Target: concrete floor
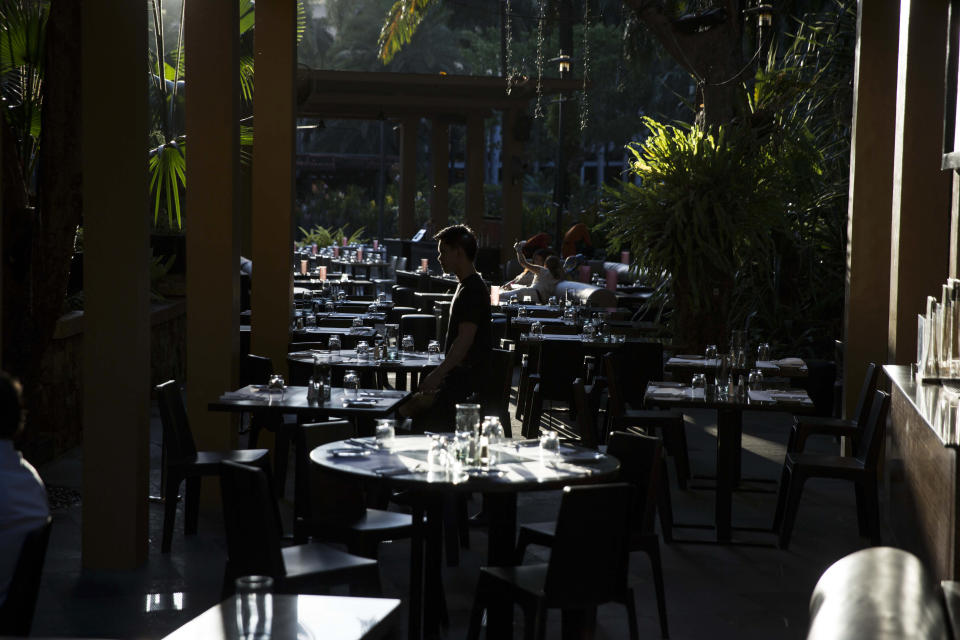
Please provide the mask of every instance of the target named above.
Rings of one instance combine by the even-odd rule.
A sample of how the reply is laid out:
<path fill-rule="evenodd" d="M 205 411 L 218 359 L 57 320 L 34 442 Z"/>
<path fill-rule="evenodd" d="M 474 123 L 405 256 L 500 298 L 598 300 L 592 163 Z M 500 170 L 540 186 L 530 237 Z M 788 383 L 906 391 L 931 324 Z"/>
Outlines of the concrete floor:
<path fill-rule="evenodd" d="M 808 481 L 790 551 L 776 550 L 772 533 L 760 531 L 737 532 L 763 546 L 721 546 L 706 543 L 680 542 L 662 546 L 670 630 L 673 639 L 734 638 L 739 640 L 805 637 L 809 596 L 820 574 L 834 561 L 869 544 L 857 536 L 853 488 L 839 481 Z M 81 506 L 75 505 L 55 510 L 53 527 L 32 634 L 47 637 L 160 638 L 217 602 L 226 552 L 219 507 L 202 510 L 198 535 L 183 537 L 180 511 L 171 554 L 159 554 L 163 505 L 150 504 L 150 554 L 146 565 L 134 571 L 82 571 L 80 562 Z M 744 420 L 743 475 L 767 479 L 766 483 L 747 483 L 767 492 L 738 492 L 734 498 L 734 525 L 769 529 L 790 418 L 783 414 L 747 413 Z M 462 552 L 460 567 L 443 569 L 451 625 L 446 637 L 464 638 L 477 573 L 487 541 L 484 531 L 472 529 L 469 550 Z M 687 432 L 694 475 L 710 475 L 714 470 L 715 416 L 706 410 L 689 414 Z M 646 555 L 633 554 L 629 577 L 636 594 L 641 637 L 660 637 L 653 589 Z M 400 541 L 382 545 L 381 556 L 384 596 L 407 599 L 409 544 Z M 710 523 L 713 512 L 713 492 L 704 488 L 679 491 L 671 478 L 675 517 L 679 523 Z M 78 449 L 39 469 L 47 483 L 80 490 L 83 459 Z M 520 495 L 519 522 L 552 520 L 559 503 L 556 491 Z M 627 638 L 627 624 L 622 606 L 607 605 L 600 609 L 596 638 Z M 159 493 L 160 426 L 154 410 L 151 441 L 152 493 Z M 678 528 L 676 537 L 707 539 L 708 530 Z M 559 637 L 559 613 L 550 613 L 547 637 Z M 526 560 L 546 559 L 547 551 L 531 547 Z M 837 448 L 832 441 L 811 443 L 815 450 L 828 451 Z M 405 637 L 406 614 L 403 610 L 396 637 Z M 519 635 L 523 619 L 518 611 L 514 623 Z"/>

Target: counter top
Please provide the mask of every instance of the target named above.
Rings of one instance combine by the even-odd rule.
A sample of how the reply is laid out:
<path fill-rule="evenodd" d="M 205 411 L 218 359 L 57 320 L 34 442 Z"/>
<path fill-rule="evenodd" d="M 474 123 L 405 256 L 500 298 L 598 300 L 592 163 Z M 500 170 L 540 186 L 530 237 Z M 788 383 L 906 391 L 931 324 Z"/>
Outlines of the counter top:
<path fill-rule="evenodd" d="M 960 424 L 958 424 L 958 411 L 960 411 L 960 384 L 952 383 L 918 383 L 911 373 L 911 367 L 902 365 L 884 365 L 883 369 L 895 388 L 911 403 L 916 411 L 938 437 L 944 446 L 956 448 L 960 448 Z"/>

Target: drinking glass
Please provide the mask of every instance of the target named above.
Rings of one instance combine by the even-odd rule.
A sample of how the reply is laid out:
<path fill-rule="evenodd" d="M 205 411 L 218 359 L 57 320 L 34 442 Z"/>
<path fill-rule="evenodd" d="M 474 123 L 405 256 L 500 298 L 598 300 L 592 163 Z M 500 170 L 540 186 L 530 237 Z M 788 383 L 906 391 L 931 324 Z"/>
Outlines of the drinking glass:
<path fill-rule="evenodd" d="M 359 376 L 355 370 L 347 370 L 344 375 L 343 382 L 344 388 L 347 392 L 352 389 L 354 399 L 359 398 L 359 386 L 360 380 Z"/>
<path fill-rule="evenodd" d="M 273 580 L 270 576 L 252 575 L 237 577 L 235 583 L 235 599 L 237 634 L 240 639 L 253 639 L 270 638 L 272 630 L 272 596 Z"/>
<path fill-rule="evenodd" d="M 415 346 L 413 336 L 408 334 L 403 336 L 401 344 L 401 347 L 404 352 L 413 353 Z"/>
<path fill-rule="evenodd" d="M 437 362 L 440 352 L 439 343 L 435 340 L 430 340 L 427 347 L 428 361 L 431 362 Z"/>
<path fill-rule="evenodd" d="M 543 327 L 541 322 L 536 321 L 531 324 L 530 335 L 531 338 L 542 338 L 543 334 Z"/>
<path fill-rule="evenodd" d="M 376 421 L 375 434 L 375 440 L 378 447 L 389 451 L 394 446 L 395 432 L 395 421 L 392 419 L 379 419 Z"/>
<path fill-rule="evenodd" d="M 554 456 L 559 455 L 560 444 L 559 439 L 559 435 L 556 431 L 550 430 L 544 430 L 540 436 L 539 445 L 543 454 Z"/>
<path fill-rule="evenodd" d="M 354 329 L 359 329 L 363 327 L 363 320 L 362 318 L 358 316 L 359 317 L 355 317 L 352 319 L 351 328 Z"/>
<path fill-rule="evenodd" d="M 369 345 L 367 341 L 362 340 L 357 342 L 355 350 L 356 350 L 357 359 L 360 361 L 364 361 L 369 359 Z"/>
<path fill-rule="evenodd" d="M 339 335 L 331 335 L 328 341 L 328 348 L 331 352 L 335 352 L 339 354 L 341 350 L 341 339 Z"/>
<path fill-rule="evenodd" d="M 484 422 L 481 431 L 481 448 L 480 455 L 482 463 L 491 466 L 498 464 L 499 460 L 499 452 L 493 448 L 501 443 L 505 437 L 505 433 L 498 416 L 485 416 Z"/>
<path fill-rule="evenodd" d="M 331 313 L 335 311 L 335 306 L 332 300 L 327 300 L 325 304 L 324 305 L 324 310 L 327 312 L 331 312 Z"/>
<path fill-rule="evenodd" d="M 518 303 L 518 299 L 517 295 L 511 295 L 509 299 L 509 304 L 512 305 L 517 305 Z"/>
<path fill-rule="evenodd" d="M 752 390 L 758 391 L 763 389 L 763 382 L 764 378 L 762 370 L 758 369 L 752 369 L 749 374 L 748 381 L 749 389 Z"/>
<path fill-rule="evenodd" d="M 699 396 L 698 389 L 702 392 L 704 391 L 706 384 L 706 375 L 703 373 L 697 373 L 692 376 L 691 383 L 694 393 L 694 397 Z"/>
<path fill-rule="evenodd" d="M 760 343 L 757 348 L 757 361 L 770 361 L 770 347 L 769 343 Z"/>
<path fill-rule="evenodd" d="M 268 380 L 268 391 L 269 401 L 272 402 L 276 400 L 282 400 L 285 387 L 285 381 L 283 376 L 279 374 L 272 374 Z"/>
<path fill-rule="evenodd" d="M 552 296 L 548 298 L 548 304 L 552 306 L 557 306 L 558 304 L 558 299 L 556 296 Z"/>
<path fill-rule="evenodd" d="M 712 360 L 717 358 L 718 350 L 717 345 L 712 344 L 706 346 L 705 353 L 705 359 Z"/>

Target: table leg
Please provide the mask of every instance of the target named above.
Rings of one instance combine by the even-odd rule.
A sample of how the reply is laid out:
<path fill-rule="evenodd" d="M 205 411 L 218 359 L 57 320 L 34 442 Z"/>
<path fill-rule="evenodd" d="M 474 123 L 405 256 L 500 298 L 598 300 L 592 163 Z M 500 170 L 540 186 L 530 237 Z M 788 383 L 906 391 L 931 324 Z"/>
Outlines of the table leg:
<path fill-rule="evenodd" d="M 421 496 L 411 496 L 412 518 L 411 547 L 408 625 L 408 640 L 420 640 L 422 633 L 423 596 L 423 550 L 424 532 L 423 519 L 424 511 Z"/>
<path fill-rule="evenodd" d="M 508 566 L 514 564 L 516 544 L 517 510 L 517 496 L 513 493 L 486 493 L 484 497 L 484 509 L 488 518 L 488 545 L 487 564 L 491 566 Z M 513 608 L 511 603 L 491 603 L 488 608 L 487 625 L 487 638 L 512 638 L 513 623 L 512 618 Z"/>
<path fill-rule="evenodd" d="M 440 638 L 440 628 L 449 626 L 442 579 L 443 531 L 443 498 L 431 496 L 426 503 L 427 524 L 426 522 L 424 593 L 424 638 Z"/>
<path fill-rule="evenodd" d="M 731 524 L 732 492 L 738 475 L 742 429 L 741 411 L 734 409 L 717 409 L 718 418 L 717 423 L 718 431 L 717 438 L 715 518 L 717 530 L 717 541 L 722 542 L 729 542 L 731 538 Z"/>

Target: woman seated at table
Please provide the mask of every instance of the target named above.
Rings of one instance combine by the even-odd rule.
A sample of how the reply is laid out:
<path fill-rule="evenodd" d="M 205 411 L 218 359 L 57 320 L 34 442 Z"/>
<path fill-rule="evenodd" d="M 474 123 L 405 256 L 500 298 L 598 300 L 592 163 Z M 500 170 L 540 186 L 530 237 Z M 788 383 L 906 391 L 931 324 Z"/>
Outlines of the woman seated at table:
<path fill-rule="evenodd" d="M 557 256 L 551 255 L 546 258 L 542 266 L 531 263 L 524 257 L 522 250 L 525 244 L 522 240 L 514 245 L 518 262 L 523 269 L 534 271 L 534 280 L 532 285 L 527 288 L 509 290 L 501 294 L 501 299 L 508 299 L 516 295 L 519 301 L 524 301 L 525 297 L 530 297 L 533 303 L 546 303 L 550 297 L 555 294 L 557 283 L 564 279 L 562 264 Z"/>
<path fill-rule="evenodd" d="M 536 274 L 532 269 L 523 269 L 519 275 L 501 287 L 501 291 L 505 291 L 531 287 L 533 285 Z M 532 261 L 535 266 L 542 266 L 550 253 L 550 249 L 538 249 L 533 255 Z"/>

